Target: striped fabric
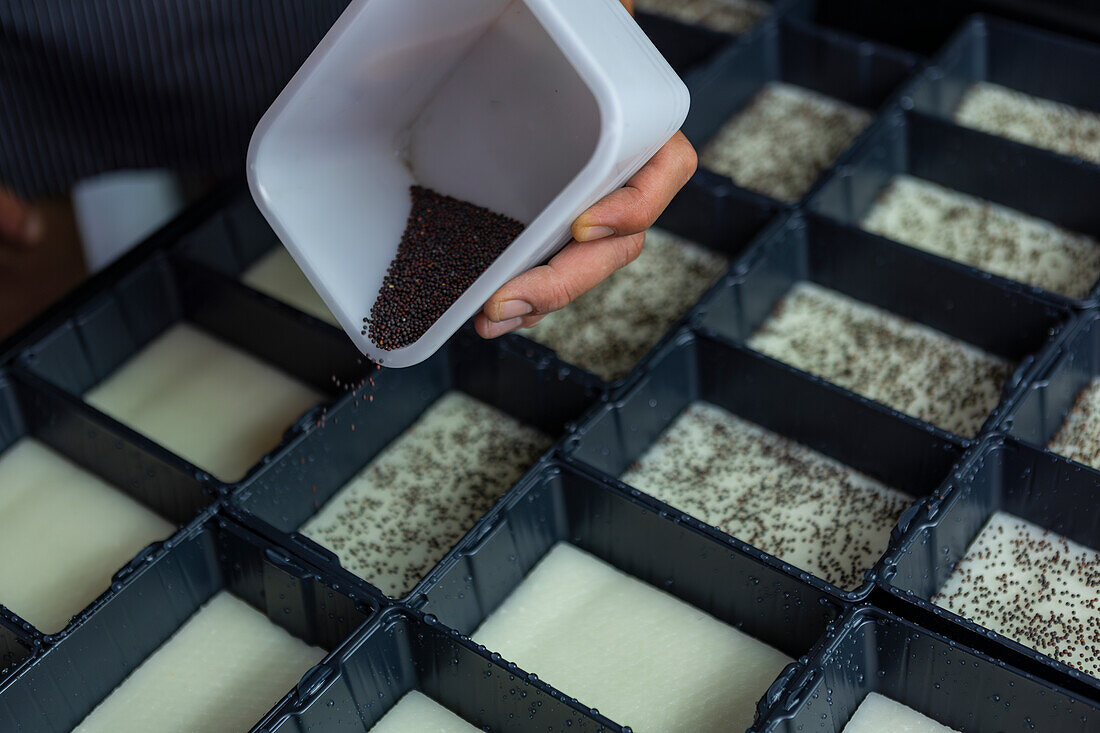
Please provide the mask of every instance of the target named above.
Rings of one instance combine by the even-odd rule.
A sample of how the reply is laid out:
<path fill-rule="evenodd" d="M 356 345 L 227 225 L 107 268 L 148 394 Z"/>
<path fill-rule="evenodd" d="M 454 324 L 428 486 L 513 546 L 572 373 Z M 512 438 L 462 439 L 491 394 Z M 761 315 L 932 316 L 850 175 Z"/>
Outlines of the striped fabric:
<path fill-rule="evenodd" d="M 260 116 L 347 4 L 348 0 L 0 0 L 0 184 L 28 197 L 67 190 L 74 181 L 103 171 L 124 168 L 164 167 L 221 174 L 242 174 L 247 141 Z"/>

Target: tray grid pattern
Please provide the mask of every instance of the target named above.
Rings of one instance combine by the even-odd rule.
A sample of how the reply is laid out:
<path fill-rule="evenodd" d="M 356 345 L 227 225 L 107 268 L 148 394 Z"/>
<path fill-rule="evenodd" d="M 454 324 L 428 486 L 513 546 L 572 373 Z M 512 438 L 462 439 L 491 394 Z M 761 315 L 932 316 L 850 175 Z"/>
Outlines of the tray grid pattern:
<path fill-rule="evenodd" d="M 238 183 L 216 192 L 0 347 L 0 452 L 26 436 L 42 442 L 179 527 L 173 535 L 139 552 L 60 632 L 45 633 L 0 604 L 0 728 L 43 733 L 70 729 L 213 593 L 226 589 L 328 655 L 255 726 L 254 731 L 367 730 L 406 692 L 415 688 L 491 730 L 586 730 L 624 731 L 622 725 L 468 638 L 555 543 L 565 541 L 783 650 L 795 660 L 761 695 L 752 731 L 838 730 L 868 690 L 903 698 L 906 678 L 894 679 L 889 651 L 871 655 L 868 638 L 933 672 L 950 653 L 981 669 L 982 681 L 1017 688 L 1016 707 L 1055 730 L 1091 730 L 1100 724 L 1100 681 L 937 606 L 929 599 L 991 511 L 1002 507 L 1100 548 L 1100 514 L 1081 497 L 1100 484 L 1100 472 L 1045 449 L 1082 388 L 1100 373 L 1100 281 L 1086 297 L 1070 298 L 1000 277 L 861 229 L 867 210 L 896 176 L 909 175 L 1100 238 L 1090 206 L 1100 189 L 1100 165 L 959 126 L 950 117 L 964 87 L 982 80 L 1032 91 L 1054 69 L 1082 69 L 1077 80 L 1100 74 L 1100 15 L 1013 0 L 913 3 L 913 14 L 869 1 L 779 0 L 758 24 L 737 36 L 643 12 L 638 20 L 688 83 L 695 104 L 684 131 L 700 149 L 763 89 L 778 83 L 809 89 L 868 111 L 871 121 L 793 202 L 740 187 L 726 176 L 702 167 L 657 225 L 730 259 L 730 267 L 622 379 L 607 382 L 520 334 L 485 343 L 465 328 L 433 359 L 409 370 L 379 370 L 359 356 L 337 328 L 240 282 L 245 271 L 280 245 Z M 911 499 L 857 588 L 841 588 L 619 479 L 686 407 L 701 399 L 898 489 Z M 336 554 L 296 530 L 444 394 L 455 389 L 549 435 L 554 441 L 407 593 L 394 598 L 342 566 Z M 976 435 L 958 435 L 753 350 L 747 342 L 783 296 L 802 280 L 812 282 L 940 331 L 1015 364 L 999 401 Z M 85 402 L 83 395 L 158 336 L 184 322 L 294 377 L 322 395 L 239 480 L 226 481 Z M 1044 96 L 1100 111 L 1095 83 L 1082 90 L 1072 78 L 1047 87 Z M 942 713 L 960 728 L 975 721 L 932 692 L 901 701 Z M 1027 481 L 1048 500 L 1041 509 L 1015 498 Z M 1049 68 L 1036 70 L 1013 55 L 1042 58 Z M 950 560 L 930 556 L 943 544 Z"/>

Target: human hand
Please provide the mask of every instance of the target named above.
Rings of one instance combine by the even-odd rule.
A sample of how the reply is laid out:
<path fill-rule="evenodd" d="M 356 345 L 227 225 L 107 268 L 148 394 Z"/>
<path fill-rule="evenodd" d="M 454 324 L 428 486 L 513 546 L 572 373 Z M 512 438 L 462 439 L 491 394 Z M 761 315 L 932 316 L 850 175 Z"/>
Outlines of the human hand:
<path fill-rule="evenodd" d="M 39 215 L 31 210 L 25 202 L 4 189 L 0 187 L 0 247 L 12 247 L 21 248 L 33 246 L 39 243 L 43 234 L 43 224 Z"/>
<path fill-rule="evenodd" d="M 645 233 L 694 173 L 697 165 L 696 152 L 683 134 L 679 132 L 622 188 L 612 193 L 582 213 L 572 225 L 573 240 L 546 264 L 521 274 L 501 287 L 485 304 L 475 320 L 476 329 L 483 338 L 495 338 L 520 328 L 533 326 L 547 314 L 562 308 L 638 257 L 644 244 Z M 633 12 L 634 0 L 620 0 L 629 12 Z"/>

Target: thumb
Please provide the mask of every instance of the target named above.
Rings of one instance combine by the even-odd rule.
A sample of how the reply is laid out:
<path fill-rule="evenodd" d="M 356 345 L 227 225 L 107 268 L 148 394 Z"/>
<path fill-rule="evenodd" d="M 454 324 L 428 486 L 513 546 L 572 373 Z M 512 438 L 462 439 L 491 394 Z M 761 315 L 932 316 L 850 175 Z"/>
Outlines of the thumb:
<path fill-rule="evenodd" d="M 544 315 L 562 308 L 638 257 L 644 242 L 644 233 L 621 237 L 613 237 L 594 242 L 584 243 L 572 242 L 546 264 L 521 274 L 498 290 L 485 304 L 483 312 L 487 319 L 494 322 L 500 322 L 522 316 Z"/>

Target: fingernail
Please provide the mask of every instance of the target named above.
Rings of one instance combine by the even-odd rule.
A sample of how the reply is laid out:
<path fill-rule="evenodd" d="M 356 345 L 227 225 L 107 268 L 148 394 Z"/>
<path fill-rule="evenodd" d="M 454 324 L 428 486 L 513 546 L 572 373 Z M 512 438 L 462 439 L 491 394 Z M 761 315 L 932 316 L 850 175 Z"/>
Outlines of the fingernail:
<path fill-rule="evenodd" d="M 615 234 L 615 230 L 610 227 L 604 226 L 585 227 L 580 229 L 576 238 L 580 242 L 584 242 L 596 240 L 608 237 Z"/>
<path fill-rule="evenodd" d="M 516 317 L 499 323 L 490 321 L 486 328 L 488 338 L 495 338 L 516 330 L 522 325 L 522 318 Z"/>
<path fill-rule="evenodd" d="M 530 314 L 534 309 L 531 304 L 521 300 L 510 300 L 501 304 L 498 313 L 498 320 L 502 321 Z"/>
<path fill-rule="evenodd" d="M 23 226 L 22 237 L 25 244 L 38 244 L 42 237 L 44 232 L 44 224 L 40 214 L 36 212 L 32 212 L 28 214 Z"/>

